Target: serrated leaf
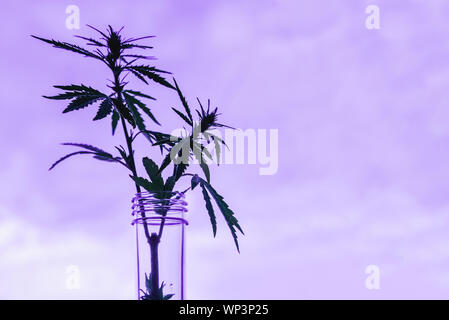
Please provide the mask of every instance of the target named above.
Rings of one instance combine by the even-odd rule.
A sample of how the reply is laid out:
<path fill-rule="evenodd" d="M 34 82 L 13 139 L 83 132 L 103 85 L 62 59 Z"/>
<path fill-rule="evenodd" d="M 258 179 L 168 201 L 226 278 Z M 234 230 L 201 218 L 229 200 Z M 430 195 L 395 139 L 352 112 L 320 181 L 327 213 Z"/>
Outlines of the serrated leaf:
<path fill-rule="evenodd" d="M 156 163 L 151 159 L 147 157 L 144 157 L 142 161 L 145 168 L 150 178 L 158 176 L 160 176 L 158 169 L 159 171 L 159 169 Z"/>
<path fill-rule="evenodd" d="M 135 182 L 137 184 L 146 190 L 150 192 L 154 192 L 159 191 L 151 182 L 146 179 L 141 177 L 137 177 L 130 175 L 130 176 Z"/>
<path fill-rule="evenodd" d="M 188 166 L 188 164 L 181 163 L 179 164 L 174 166 L 173 175 L 175 177 L 175 181 L 176 181 L 183 175 L 186 170 Z"/>
<path fill-rule="evenodd" d="M 134 129 L 136 126 L 136 124 L 132 114 L 131 114 L 129 110 L 120 100 L 115 98 L 111 98 L 117 110 L 124 119 L 128 121 Z"/>
<path fill-rule="evenodd" d="M 92 151 L 96 153 L 103 154 L 106 156 L 112 157 L 113 156 L 109 153 L 99 148 L 88 144 L 80 143 L 62 143 L 62 145 L 69 146 L 74 146 L 82 148 L 87 150 Z"/>
<path fill-rule="evenodd" d="M 135 121 L 138 127 L 151 143 L 152 143 L 152 137 L 148 136 L 146 133 L 147 131 L 145 127 L 144 121 L 142 117 L 136 107 L 137 106 L 147 114 L 156 124 L 160 125 L 160 123 L 159 123 L 151 112 L 150 109 L 145 106 L 145 104 L 133 96 L 132 96 L 128 94 L 124 93 L 125 100 L 133 115 Z"/>
<path fill-rule="evenodd" d="M 206 178 L 208 183 L 210 183 L 210 171 L 208 166 L 204 159 L 203 154 L 205 148 L 198 144 L 199 143 L 194 142 L 193 147 L 193 153 L 195 157 L 198 161 L 201 168 Z"/>
<path fill-rule="evenodd" d="M 62 42 L 43 38 L 32 35 L 33 38 L 37 39 L 50 44 L 54 46 L 56 48 L 58 48 L 70 51 L 81 54 L 87 57 L 91 57 L 97 59 L 102 60 L 101 57 L 79 46 L 65 42 Z"/>
<path fill-rule="evenodd" d="M 76 37 L 85 40 L 88 42 L 87 45 L 91 45 L 101 47 L 106 47 L 106 45 L 102 43 L 95 39 L 81 36 L 77 35 L 74 36 Z"/>
<path fill-rule="evenodd" d="M 103 155 L 104 154 L 97 154 L 92 157 L 98 160 L 109 162 L 115 162 L 121 159 L 118 158 L 115 158 L 111 156 L 111 157 Z"/>
<path fill-rule="evenodd" d="M 159 169 L 157 165 L 154 161 L 147 157 L 144 157 L 142 161 L 146 171 L 152 182 L 155 188 L 158 188 L 160 191 L 164 189 L 164 182 L 162 177 L 160 173 L 159 174 Z"/>
<path fill-rule="evenodd" d="M 108 98 L 106 98 L 100 103 L 98 111 L 96 115 L 93 120 L 99 120 L 104 118 L 109 115 L 112 111 L 113 109 L 113 105 L 110 99 Z"/>
<path fill-rule="evenodd" d="M 148 72 L 144 74 L 147 76 L 147 77 L 155 82 L 160 84 L 164 86 L 169 88 L 174 89 L 174 87 L 164 78 L 156 73 L 152 72 Z"/>
<path fill-rule="evenodd" d="M 139 108 L 147 114 L 152 120 L 154 122 L 159 125 L 161 125 L 157 120 L 153 114 L 152 114 L 151 110 L 147 107 L 146 106 L 145 104 L 138 104 Z"/>
<path fill-rule="evenodd" d="M 76 92 L 87 94 L 99 94 L 104 95 L 99 91 L 89 86 L 83 85 L 84 84 L 76 85 L 72 84 L 70 85 L 55 85 L 52 87 L 59 89 L 67 91 L 71 91 Z"/>
<path fill-rule="evenodd" d="M 167 191 L 173 191 L 176 182 L 176 178 L 175 176 L 171 176 L 169 177 L 168 177 L 165 183 L 164 190 Z"/>
<path fill-rule="evenodd" d="M 214 238 L 216 236 L 217 228 L 216 216 L 215 215 L 211 201 L 211 199 L 208 193 L 204 183 L 200 183 L 201 189 L 202 187 L 202 192 L 206 207 L 208 214 L 209 215 L 213 231 Z"/>
<path fill-rule="evenodd" d="M 103 97 L 102 95 L 80 95 L 74 99 L 70 102 L 66 109 L 63 110 L 63 113 L 66 113 L 72 111 L 78 110 L 86 107 L 89 105 L 94 103 Z"/>
<path fill-rule="evenodd" d="M 60 94 L 53 96 L 43 96 L 44 98 L 56 100 L 65 100 L 72 99 L 83 94 L 84 93 L 76 92 L 67 92 L 65 93 Z"/>
<path fill-rule="evenodd" d="M 221 146 L 218 140 L 214 138 L 212 138 L 215 146 L 216 157 L 217 161 L 217 165 L 219 165 L 221 160 Z"/>
<path fill-rule="evenodd" d="M 142 65 L 140 66 L 132 66 L 125 68 L 128 70 L 133 71 L 139 74 L 140 75 L 139 80 L 140 78 L 145 77 L 155 82 L 172 89 L 175 89 L 167 80 L 158 74 L 159 70 L 153 67 Z"/>
<path fill-rule="evenodd" d="M 86 151 L 79 151 L 75 152 L 68 154 L 63 157 L 59 159 L 54 163 L 53 162 L 52 166 L 48 169 L 51 170 L 55 167 L 60 163 L 65 160 L 75 155 L 82 154 L 91 154 L 94 152 Z"/>
<path fill-rule="evenodd" d="M 61 162 L 75 155 L 82 154 L 92 154 L 95 159 L 110 162 L 120 162 L 121 159 L 117 157 L 118 158 L 115 157 L 111 154 L 97 147 L 95 147 L 91 145 L 79 143 L 62 143 L 62 145 L 79 147 L 84 149 L 88 151 L 77 151 L 69 154 L 61 158 L 52 165 L 49 170 L 51 170 L 57 165 Z"/>
<path fill-rule="evenodd" d="M 174 77 L 173 80 L 175 84 L 176 90 L 184 108 L 191 123 L 193 123 L 193 118 L 191 113 L 190 108 L 177 83 Z"/>
<path fill-rule="evenodd" d="M 139 73 L 132 69 L 128 68 L 129 71 L 139 79 L 144 82 L 144 83 L 148 85 L 149 84 L 147 80 Z"/>
<path fill-rule="evenodd" d="M 175 108 L 173 106 L 172 108 L 178 116 L 179 116 L 188 124 L 192 126 L 192 122 L 181 112 Z"/>
<path fill-rule="evenodd" d="M 136 103 L 136 99 L 132 96 L 125 93 L 123 95 L 125 99 L 126 103 L 137 126 L 141 131 L 146 131 L 146 129 L 144 121 L 142 117 L 137 109 L 135 105 Z"/>
<path fill-rule="evenodd" d="M 123 147 L 121 145 L 119 149 L 119 147 L 115 147 L 119 152 L 121 156 L 124 160 L 128 168 L 131 170 L 132 166 L 133 166 L 131 161 L 130 160 Z"/>
<path fill-rule="evenodd" d="M 237 249 L 240 253 L 239 248 L 238 239 L 237 237 L 236 228 L 243 234 L 244 234 L 242 229 L 238 223 L 238 221 L 235 217 L 234 213 L 229 207 L 222 196 L 218 194 L 216 190 L 206 181 L 202 179 L 202 183 L 215 201 L 217 205 L 224 217 L 227 223 L 233 237 Z"/>
<path fill-rule="evenodd" d="M 164 158 L 162 163 L 159 169 L 159 173 L 160 173 L 171 163 L 171 159 L 170 154 L 169 152 Z"/>
<path fill-rule="evenodd" d="M 112 135 L 114 135 L 120 116 L 118 112 L 114 110 L 112 116 Z"/>
<path fill-rule="evenodd" d="M 123 92 L 127 93 L 137 96 L 143 97 L 148 99 L 155 100 L 156 100 L 156 99 L 148 95 L 142 93 L 138 91 L 130 90 L 126 90 Z"/>
<path fill-rule="evenodd" d="M 200 166 L 203 171 L 204 174 L 208 183 L 210 183 L 210 171 L 208 166 L 203 160 L 201 163 L 200 161 Z"/>

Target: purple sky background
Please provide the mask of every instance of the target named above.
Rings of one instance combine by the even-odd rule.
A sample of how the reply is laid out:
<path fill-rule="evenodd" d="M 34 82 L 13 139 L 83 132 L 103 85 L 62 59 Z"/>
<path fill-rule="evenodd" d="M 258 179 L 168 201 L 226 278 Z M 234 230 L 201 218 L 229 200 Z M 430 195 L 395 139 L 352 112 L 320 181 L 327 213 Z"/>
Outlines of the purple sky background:
<path fill-rule="evenodd" d="M 157 67 L 173 72 L 189 101 L 210 98 L 223 112 L 223 122 L 239 128 L 279 129 L 279 171 L 273 176 L 259 176 L 259 165 L 226 165 L 212 170 L 212 181 L 236 213 L 247 235 L 241 238 L 241 255 L 237 254 L 224 221 L 219 219 L 218 236 L 214 239 L 200 193 L 188 194 L 190 224 L 187 230 L 187 299 L 201 299 L 422 298 L 449 298 L 449 86 L 448 2 L 444 0 L 398 1 L 288 0 L 280 1 L 34 1 L 4 1 L 0 12 L 2 48 L 0 91 L 2 114 L 0 121 L 0 298 L 40 298 L 135 299 L 135 245 L 130 213 L 133 186 L 123 169 L 84 157 L 75 158 L 49 173 L 48 165 L 71 149 L 58 144 L 62 142 L 86 142 L 109 150 L 123 142 L 121 133 L 111 138 L 109 121 L 92 122 L 96 108 L 63 115 L 64 104 L 41 98 L 55 93 L 52 84 L 84 83 L 105 90 L 104 79 L 111 76 L 101 63 L 56 49 L 31 38 L 30 34 L 76 42 L 73 34 L 94 35 L 85 25 L 124 27 L 125 36 L 152 35 Z M 168 131 L 182 125 L 168 107 L 180 105 L 174 92 L 135 83 L 135 87 L 159 98 L 151 107 Z M 367 30 L 365 7 L 371 3 L 380 6 L 381 30 Z M 380 266 L 380 291 L 365 288 L 365 267 L 372 264 Z M 71 4 L 80 6 L 81 30 L 67 30 L 65 8 Z M 77 264 L 81 274 L 81 290 L 66 289 L 66 267 Z M 157 156 L 157 152 L 144 153 L 145 141 L 138 148 L 138 156 Z"/>

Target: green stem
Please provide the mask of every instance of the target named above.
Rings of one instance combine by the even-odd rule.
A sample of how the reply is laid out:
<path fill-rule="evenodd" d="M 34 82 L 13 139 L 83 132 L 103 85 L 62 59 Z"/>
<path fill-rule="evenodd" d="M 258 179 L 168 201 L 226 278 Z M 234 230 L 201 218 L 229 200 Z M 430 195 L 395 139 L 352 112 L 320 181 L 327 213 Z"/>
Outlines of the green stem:
<path fill-rule="evenodd" d="M 151 262 L 151 291 L 153 299 L 158 299 L 157 293 L 159 290 L 159 271 L 158 248 L 162 232 L 163 227 L 165 220 L 163 219 L 160 226 L 159 235 L 155 233 L 150 234 L 149 230 L 148 225 L 145 219 L 146 217 L 144 210 L 144 206 L 141 204 L 141 215 L 143 219 L 143 225 L 146 238 L 150 248 Z M 123 117 L 121 115 L 120 117 L 125 137 L 129 155 L 129 161 L 131 166 L 131 170 L 134 177 L 138 177 L 132 145 L 132 139 L 129 135 L 127 129 L 126 123 Z M 117 88 L 120 88 L 119 77 L 118 73 L 114 72 L 115 88 L 116 86 L 117 97 L 120 103 L 123 103 L 122 93 L 122 89 Z M 137 193 L 141 192 L 140 186 L 136 183 L 135 185 Z"/>

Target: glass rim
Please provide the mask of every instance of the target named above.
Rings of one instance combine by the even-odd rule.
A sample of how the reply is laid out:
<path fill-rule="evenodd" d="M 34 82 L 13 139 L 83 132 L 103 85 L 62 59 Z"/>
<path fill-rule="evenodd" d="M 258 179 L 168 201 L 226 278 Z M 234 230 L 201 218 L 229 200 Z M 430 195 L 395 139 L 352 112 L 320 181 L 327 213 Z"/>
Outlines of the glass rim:
<path fill-rule="evenodd" d="M 174 226 L 183 224 L 184 225 L 189 225 L 188 221 L 184 218 L 182 217 L 173 217 L 169 216 L 161 217 L 154 216 L 150 217 L 140 217 L 132 220 L 131 225 L 136 225 L 140 224 L 141 225 L 145 224 L 154 226 L 158 226 L 159 225 L 164 221 L 165 225 L 170 226 Z"/>
<path fill-rule="evenodd" d="M 185 200 L 185 194 L 177 191 L 171 191 L 151 192 L 146 191 L 137 193 L 132 199 L 132 215 L 136 217 L 145 217 L 145 215 L 161 215 L 161 211 L 163 215 L 173 216 L 180 213 L 184 213 L 188 212 L 187 206 L 188 204 Z"/>
<path fill-rule="evenodd" d="M 162 190 L 164 191 L 154 191 L 156 192 L 143 191 L 135 193 L 135 196 L 138 197 L 148 197 L 154 195 L 162 195 L 160 194 L 169 195 L 178 195 L 183 199 L 185 198 L 185 194 L 181 192 L 177 191 L 168 191 Z"/>

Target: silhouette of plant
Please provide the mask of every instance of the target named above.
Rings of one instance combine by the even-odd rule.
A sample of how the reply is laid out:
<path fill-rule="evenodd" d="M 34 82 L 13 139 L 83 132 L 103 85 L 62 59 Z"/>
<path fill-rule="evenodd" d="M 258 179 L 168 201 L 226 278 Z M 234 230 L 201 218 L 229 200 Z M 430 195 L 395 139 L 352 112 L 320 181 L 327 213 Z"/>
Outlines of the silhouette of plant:
<path fill-rule="evenodd" d="M 209 99 L 206 110 L 198 99 L 199 109 L 195 110 L 199 119 L 194 120 L 191 110 L 174 77 L 173 84 L 166 79 L 171 73 L 141 62 L 154 60 L 154 57 L 136 53 L 135 50 L 147 50 L 153 47 L 140 44 L 142 40 L 154 37 L 124 38 L 121 34 L 122 28 L 116 31 L 110 26 L 103 32 L 91 26 L 87 26 L 100 34 L 100 38 L 96 39 L 80 36 L 75 36 L 86 41 L 87 46 L 94 48 L 89 50 L 74 44 L 32 36 L 57 48 L 67 50 L 104 63 L 112 71 L 113 79 L 108 86 L 113 92 L 105 93 L 84 84 L 59 85 L 53 86 L 63 92 L 53 96 L 43 96 L 48 99 L 70 101 L 62 113 L 66 113 L 96 105 L 98 110 L 93 120 L 96 121 L 110 117 L 113 136 L 115 134 L 118 124 L 121 123 L 126 144 L 126 148 L 120 145 L 115 147 L 117 155 L 85 143 L 63 143 L 63 145 L 77 147 L 78 150 L 68 154 L 58 160 L 51 166 L 50 170 L 63 161 L 75 155 L 88 154 L 101 161 L 119 164 L 127 169 L 138 193 L 144 189 L 156 195 L 172 191 L 182 177 L 187 177 L 191 180 L 190 187 L 182 192 L 187 192 L 200 186 L 215 237 L 217 226 L 213 200 L 224 218 L 232 234 L 237 250 L 239 251 L 237 232 L 244 233 L 234 214 L 222 197 L 210 183 L 210 171 L 206 159 L 212 160 L 212 156 L 208 148 L 211 143 L 219 160 L 222 148 L 227 144 L 211 131 L 217 128 L 228 127 L 217 122 L 219 114 L 216 108 L 211 111 Z M 154 83 L 176 91 L 184 110 L 171 109 L 189 126 L 179 138 L 156 130 L 149 130 L 142 115 L 146 115 L 156 126 L 161 125 L 143 99 L 151 101 L 156 99 L 150 95 L 128 88 L 129 82 L 125 81 L 128 75 L 132 75 L 146 84 Z M 138 175 L 137 171 L 133 143 L 140 134 L 146 137 L 151 147 L 159 148 L 163 159 L 160 167 L 150 157 L 143 157 L 142 162 L 149 179 Z M 146 277 L 146 290 L 142 298 L 146 300 L 167 300 L 173 296 L 163 294 L 164 282 L 159 283 L 159 265 L 152 260 L 151 274 Z M 143 224 L 146 238 L 150 248 L 152 257 L 156 257 L 157 263 L 158 248 L 163 232 L 165 220 L 162 218 L 158 233 L 150 233 L 146 222 Z M 197 174 L 187 172 L 194 158 L 198 161 L 203 173 L 204 179 Z M 164 180 L 163 173 L 171 164 L 173 168 L 172 173 Z M 168 210 L 160 210 L 159 214 L 164 217 Z M 133 128 L 128 131 L 128 125 Z"/>

